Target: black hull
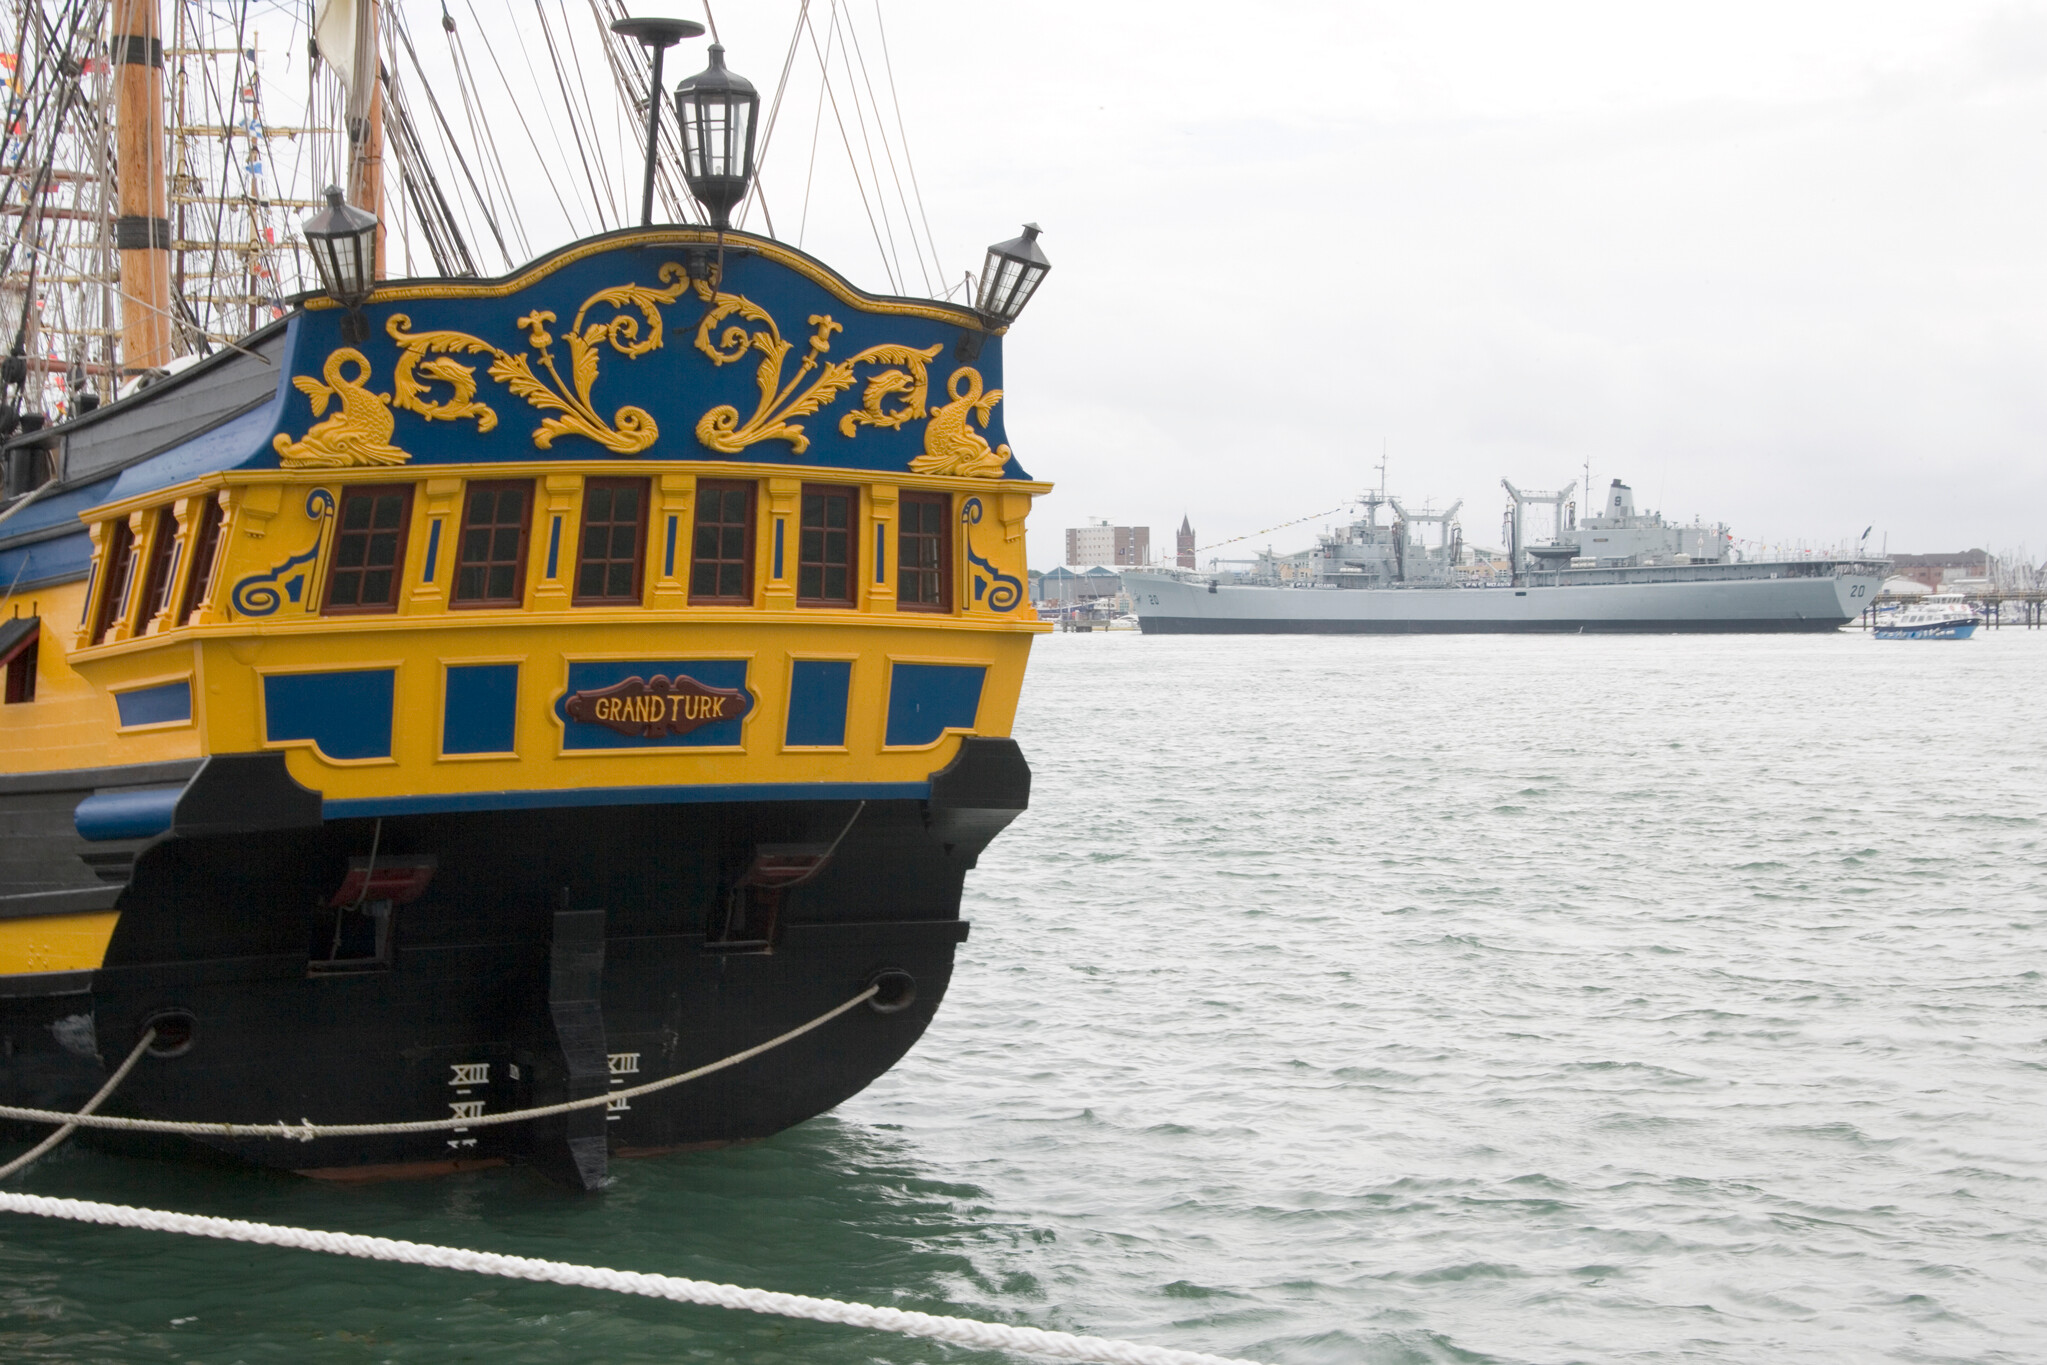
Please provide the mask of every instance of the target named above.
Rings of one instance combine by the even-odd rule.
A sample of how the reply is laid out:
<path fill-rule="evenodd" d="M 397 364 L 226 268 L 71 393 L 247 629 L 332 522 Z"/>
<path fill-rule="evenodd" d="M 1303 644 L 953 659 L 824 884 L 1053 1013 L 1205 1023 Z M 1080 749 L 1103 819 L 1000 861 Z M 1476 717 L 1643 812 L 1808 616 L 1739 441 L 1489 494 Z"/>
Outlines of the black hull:
<path fill-rule="evenodd" d="M 830 1108 L 867 1086 L 915 1044 L 943 997 L 966 925 L 957 917 L 964 876 L 987 841 L 1024 805 L 1029 770 L 1010 741 L 971 740 L 925 800 L 734 802 L 427 815 L 329 821 L 305 829 L 156 839 L 143 846 L 118 904 L 122 915 L 101 970 L 0 981 L 0 1093 L 8 1104 L 75 1109 L 154 1019 L 190 1030 L 189 1047 L 139 1065 L 106 1112 L 195 1121 L 368 1123 L 449 1118 L 459 1103 L 496 1113 L 654 1081 L 751 1047 L 831 1009 L 886 973 L 892 1010 L 863 1006 L 762 1057 L 605 1113 L 444 1133 L 293 1142 L 81 1133 L 100 1145 L 162 1154 L 221 1155 L 257 1165 L 323 1173 L 436 1168 L 482 1160 L 534 1160 L 592 1184 L 610 1155 L 760 1139 Z M 384 960 L 331 963 L 334 891 L 373 844 L 386 866 L 430 854 L 438 863 L 424 895 L 392 909 Z M 735 920 L 735 895 L 762 845 L 831 845 L 838 844 L 815 877 Z M 582 1135 L 582 1159 L 568 1160 L 569 1139 Z"/>
<path fill-rule="evenodd" d="M 1703 620 L 1461 621 L 1223 619 L 1141 616 L 1141 631 L 1154 634 L 1525 634 L 1824 633 L 1839 630 L 1849 618 L 1831 619 Z"/>

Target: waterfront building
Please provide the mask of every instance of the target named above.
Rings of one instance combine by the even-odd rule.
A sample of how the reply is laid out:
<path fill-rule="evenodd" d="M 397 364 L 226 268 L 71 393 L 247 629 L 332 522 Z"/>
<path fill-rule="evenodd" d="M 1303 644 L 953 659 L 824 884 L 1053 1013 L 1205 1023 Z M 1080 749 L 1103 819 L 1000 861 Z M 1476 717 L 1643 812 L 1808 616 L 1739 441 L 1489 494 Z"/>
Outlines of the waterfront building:
<path fill-rule="evenodd" d="M 1094 565 L 1139 566 L 1149 563 L 1149 527 L 1114 526 L 1104 519 L 1090 519 L 1086 526 L 1066 529 L 1064 565 L 1079 567 Z"/>

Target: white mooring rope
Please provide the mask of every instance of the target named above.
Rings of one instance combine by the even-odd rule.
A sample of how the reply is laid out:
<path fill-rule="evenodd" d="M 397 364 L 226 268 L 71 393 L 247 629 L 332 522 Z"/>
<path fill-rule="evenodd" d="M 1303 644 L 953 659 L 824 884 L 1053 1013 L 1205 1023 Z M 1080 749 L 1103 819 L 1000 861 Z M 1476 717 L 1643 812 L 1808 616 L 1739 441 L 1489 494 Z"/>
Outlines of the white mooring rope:
<path fill-rule="evenodd" d="M 873 984 L 842 1004 L 774 1038 L 691 1071 L 573 1101 L 525 1109 L 458 1118 L 371 1124 L 314 1124 L 310 1121 L 255 1124 L 161 1120 L 99 1115 L 91 1111 L 136 1060 L 146 1044 L 141 1044 L 102 1094 L 77 1113 L 0 1105 L 0 1119 L 103 1129 L 217 1137 L 283 1139 L 310 1142 L 320 1138 L 456 1131 L 532 1120 L 610 1104 L 666 1089 L 741 1063 L 772 1050 L 815 1029 L 876 996 L 882 988 Z"/>
<path fill-rule="evenodd" d="M 631 1272 L 353 1234 L 320 1231 L 86 1201 L 0 1192 L 0 1211 L 282 1247 L 573 1286 L 888 1331 L 974 1348 L 1004 1350 L 1110 1365 L 1256 1365 L 1249 1361 L 1151 1345 L 817 1298 L 662 1275 Z"/>

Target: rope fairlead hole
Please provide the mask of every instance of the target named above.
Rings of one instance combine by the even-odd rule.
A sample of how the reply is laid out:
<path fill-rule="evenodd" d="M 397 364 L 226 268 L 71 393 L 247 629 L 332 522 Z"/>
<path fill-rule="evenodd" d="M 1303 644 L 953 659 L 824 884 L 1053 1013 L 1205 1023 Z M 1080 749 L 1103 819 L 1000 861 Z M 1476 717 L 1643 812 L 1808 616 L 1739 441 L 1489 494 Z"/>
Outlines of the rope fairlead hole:
<path fill-rule="evenodd" d="M 136 1033 L 137 1038 L 154 1028 L 157 1037 L 147 1050 L 150 1056 L 160 1058 L 172 1058 L 184 1055 L 192 1046 L 196 1032 L 197 1018 L 191 1011 L 179 1007 L 159 1011 L 147 1017 L 138 1027 Z"/>
<path fill-rule="evenodd" d="M 898 968 L 884 968 L 869 978 L 868 985 L 876 990 L 876 994 L 868 1001 L 868 1007 L 877 1013 L 886 1015 L 901 1012 L 915 1002 L 917 991 L 915 979 L 910 973 Z"/>

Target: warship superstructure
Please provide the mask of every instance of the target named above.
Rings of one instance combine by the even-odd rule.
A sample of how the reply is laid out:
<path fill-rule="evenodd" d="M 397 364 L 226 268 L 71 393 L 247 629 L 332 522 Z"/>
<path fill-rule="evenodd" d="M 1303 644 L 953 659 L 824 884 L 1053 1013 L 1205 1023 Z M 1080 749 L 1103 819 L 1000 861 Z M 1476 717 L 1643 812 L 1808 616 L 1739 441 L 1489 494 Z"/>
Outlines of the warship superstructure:
<path fill-rule="evenodd" d="M 1672 524 L 1656 513 L 1637 511 L 1629 485 L 1615 479 L 1597 516 L 1576 517 L 1573 484 L 1558 492 L 1526 492 L 1503 480 L 1510 498 L 1505 573 L 1469 563 L 1454 505 L 1444 512 L 1410 510 L 1380 490 L 1362 497 L 1363 516 L 1292 555 L 1265 554 L 1232 568 L 1131 570 L 1123 580 L 1146 633 L 1774 632 L 1835 630 L 1860 615 L 1884 581 L 1885 560 L 1855 556 L 1749 560 L 1738 556 L 1724 524 Z M 1526 509 L 1542 505 L 1552 508 L 1554 535 L 1537 544 L 1526 538 Z"/>

